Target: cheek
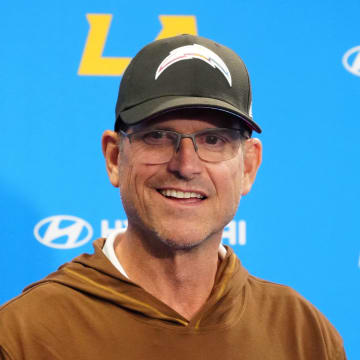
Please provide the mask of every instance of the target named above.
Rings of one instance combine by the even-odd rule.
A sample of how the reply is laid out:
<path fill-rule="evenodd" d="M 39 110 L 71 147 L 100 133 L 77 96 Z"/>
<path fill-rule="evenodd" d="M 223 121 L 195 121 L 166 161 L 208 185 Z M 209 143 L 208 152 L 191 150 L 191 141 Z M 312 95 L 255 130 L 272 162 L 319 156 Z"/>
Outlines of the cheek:
<path fill-rule="evenodd" d="M 122 154 L 119 158 L 118 165 L 119 180 L 119 184 L 120 192 L 126 191 L 126 189 L 129 185 L 131 182 L 131 176 L 133 167 L 130 162 L 128 157 L 123 153 Z"/>
<path fill-rule="evenodd" d="M 119 167 L 119 185 L 120 195 L 124 206 L 126 207 L 128 203 L 131 203 L 131 199 L 133 194 L 134 194 L 134 189 L 131 188 L 132 181 L 131 180 L 133 171 L 133 167 L 129 166 L 128 167 L 120 166 Z"/>
<path fill-rule="evenodd" d="M 119 159 L 118 167 L 119 169 L 119 174 L 120 190 L 125 191 L 134 191 L 135 185 L 135 178 L 139 170 L 139 166 L 137 165 L 139 162 L 137 158 L 136 154 L 130 152 L 128 148 L 123 150 L 123 151 Z"/>
<path fill-rule="evenodd" d="M 233 172 L 231 176 L 233 177 L 234 181 L 235 190 L 239 192 L 239 194 L 240 194 L 242 190 L 244 177 L 243 166 L 242 162 L 237 163 L 237 167 Z"/>
<path fill-rule="evenodd" d="M 218 197 L 229 206 L 233 207 L 237 207 L 240 200 L 242 188 L 243 174 L 242 164 L 241 159 L 236 158 L 218 165 L 220 165 L 213 174 L 212 179 L 215 185 Z"/>
<path fill-rule="evenodd" d="M 128 199 L 132 199 L 131 201 L 135 204 L 139 204 L 135 206 L 145 207 L 146 202 L 149 201 L 149 189 L 151 192 L 151 179 L 157 174 L 158 170 L 156 166 L 151 166 L 143 164 L 135 159 L 132 162 L 131 159 L 126 163 L 119 167 L 120 179 L 120 189 L 121 195 L 123 200 Z"/>
<path fill-rule="evenodd" d="M 136 200 L 136 187 L 135 182 L 136 170 L 136 166 L 134 166 L 134 161 L 127 151 L 123 151 L 123 152 L 118 165 L 119 173 L 119 186 L 121 197 L 123 202 L 128 202 L 129 199 L 133 199 L 129 202 Z"/>

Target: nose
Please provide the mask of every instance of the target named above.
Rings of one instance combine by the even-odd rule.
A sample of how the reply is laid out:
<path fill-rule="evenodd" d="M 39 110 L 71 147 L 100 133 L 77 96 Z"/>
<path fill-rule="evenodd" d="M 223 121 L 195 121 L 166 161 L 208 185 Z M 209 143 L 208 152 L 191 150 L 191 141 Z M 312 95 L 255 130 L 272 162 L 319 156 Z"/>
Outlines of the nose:
<path fill-rule="evenodd" d="M 178 150 L 174 154 L 168 164 L 169 171 L 173 173 L 180 178 L 187 180 L 191 180 L 197 175 L 201 173 L 202 167 L 203 165 L 195 149 L 193 142 L 191 138 L 183 138 L 180 142 Z"/>

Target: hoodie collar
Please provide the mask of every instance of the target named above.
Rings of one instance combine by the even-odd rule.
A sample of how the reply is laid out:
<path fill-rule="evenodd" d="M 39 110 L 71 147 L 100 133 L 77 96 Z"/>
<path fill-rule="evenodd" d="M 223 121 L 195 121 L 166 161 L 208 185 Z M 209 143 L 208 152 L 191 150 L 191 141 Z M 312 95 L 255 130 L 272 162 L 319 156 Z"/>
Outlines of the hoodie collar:
<path fill-rule="evenodd" d="M 231 248 L 226 247 L 227 252 L 219 267 L 216 275 L 213 289 L 208 300 L 200 311 L 190 320 L 186 319 L 168 306 L 147 292 L 141 287 L 124 276 L 114 267 L 102 251 L 106 239 L 102 238 L 94 241 L 94 254 L 83 254 L 60 267 L 59 270 L 37 283 L 31 285 L 24 290 L 45 282 L 56 282 L 72 288 L 76 291 L 88 294 L 112 303 L 122 308 L 129 310 L 142 318 L 159 325 L 193 328 L 199 331 L 203 329 L 216 328 L 227 326 L 237 320 L 245 305 L 245 285 L 249 274 L 243 267 Z"/>

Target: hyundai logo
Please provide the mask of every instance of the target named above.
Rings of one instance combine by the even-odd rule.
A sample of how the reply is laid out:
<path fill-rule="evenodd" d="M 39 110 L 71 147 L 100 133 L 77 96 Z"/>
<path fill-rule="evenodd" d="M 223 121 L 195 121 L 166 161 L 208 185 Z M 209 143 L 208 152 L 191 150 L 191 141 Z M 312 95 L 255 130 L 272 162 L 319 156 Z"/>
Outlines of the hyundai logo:
<path fill-rule="evenodd" d="M 353 74 L 357 76 L 360 76 L 360 46 L 356 46 L 347 51 L 344 55 L 342 61 L 345 68 L 347 70 Z"/>
<path fill-rule="evenodd" d="M 69 249 L 81 246 L 91 239 L 93 234 L 93 230 L 89 223 L 82 219 L 74 216 L 66 215 L 57 215 L 55 216 L 48 217 L 40 221 L 34 228 L 34 237 L 41 243 L 52 248 L 63 249 Z"/>

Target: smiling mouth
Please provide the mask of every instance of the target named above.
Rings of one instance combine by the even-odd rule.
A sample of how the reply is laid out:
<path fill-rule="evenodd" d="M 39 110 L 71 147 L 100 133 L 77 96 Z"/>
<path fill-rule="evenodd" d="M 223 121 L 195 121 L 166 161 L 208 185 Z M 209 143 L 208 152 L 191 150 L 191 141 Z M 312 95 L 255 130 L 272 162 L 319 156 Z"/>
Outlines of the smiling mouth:
<path fill-rule="evenodd" d="M 168 198 L 179 199 L 198 199 L 202 200 L 206 199 L 206 196 L 196 192 L 186 192 L 177 190 L 169 189 L 159 189 L 158 192 L 162 195 Z"/>

